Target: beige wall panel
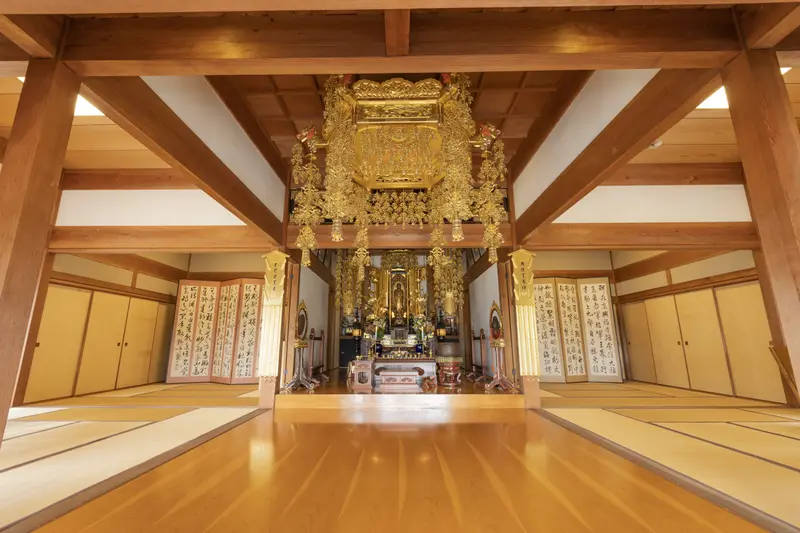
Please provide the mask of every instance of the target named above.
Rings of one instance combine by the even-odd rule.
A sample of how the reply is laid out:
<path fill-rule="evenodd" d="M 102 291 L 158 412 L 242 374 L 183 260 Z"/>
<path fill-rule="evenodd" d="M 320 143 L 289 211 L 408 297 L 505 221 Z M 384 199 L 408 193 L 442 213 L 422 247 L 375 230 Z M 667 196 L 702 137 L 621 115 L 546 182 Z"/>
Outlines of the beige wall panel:
<path fill-rule="evenodd" d="M 656 383 L 657 379 L 654 362 L 646 310 L 644 301 L 622 305 L 622 311 L 627 341 L 627 351 L 630 363 L 633 380 Z"/>
<path fill-rule="evenodd" d="M 135 168 L 139 169 L 160 168 L 170 168 L 170 166 L 149 150 L 127 150 L 113 151 L 109 150 L 99 151 L 83 151 L 67 150 L 64 161 L 64 168 L 71 169 L 108 169 Z"/>
<path fill-rule="evenodd" d="M 760 287 L 757 282 L 744 284 L 725 287 L 715 289 L 722 327 L 726 341 L 736 395 L 777 402 L 786 402 L 779 370 L 768 348 L 771 337 Z"/>
<path fill-rule="evenodd" d="M 659 384 L 688 388 L 689 382 L 678 317 L 674 297 L 666 296 L 645 301 L 648 323 L 655 366 Z"/>
<path fill-rule="evenodd" d="M 174 316 L 174 312 L 175 306 L 171 304 L 160 303 L 159 305 L 154 337 L 148 374 L 148 383 L 162 382 L 166 380 L 166 375 Z"/>
<path fill-rule="evenodd" d="M 137 255 L 186 271 L 188 271 L 191 254 L 181 253 L 159 252 L 149 252 L 145 253 L 138 253 Z"/>
<path fill-rule="evenodd" d="M 91 308 L 75 394 L 77 395 L 110 390 L 115 387 L 130 297 L 128 297 L 95 291 Z"/>
<path fill-rule="evenodd" d="M 137 276 L 136 283 L 136 288 L 175 296 L 177 295 L 178 283 L 163 280 L 139 273 Z"/>
<path fill-rule="evenodd" d="M 24 399 L 26 403 L 64 397 L 72 395 L 91 298 L 91 291 L 50 285 L 47 293 L 31 369 Z"/>
<path fill-rule="evenodd" d="M 261 253 L 206 253 L 204 254 L 192 254 L 191 258 L 190 269 L 191 272 L 259 272 L 264 270 L 264 261 Z"/>
<path fill-rule="evenodd" d="M 148 382 L 149 371 L 159 304 L 153 301 L 131 298 L 126 324 L 125 333 L 115 388 L 122 388 L 142 385 Z"/>
<path fill-rule="evenodd" d="M 748 250 L 740 250 L 675 268 L 670 271 L 672 277 L 673 283 L 680 283 L 746 269 L 755 268 L 755 265 L 752 251 Z"/>
<path fill-rule="evenodd" d="M 607 251 L 541 251 L 536 253 L 533 265 L 535 270 L 612 270 L 611 264 L 610 255 Z"/>
<path fill-rule="evenodd" d="M 110 151 L 147 150 L 147 148 L 136 140 L 117 125 L 114 124 L 110 125 L 74 125 L 71 130 L 67 150 L 72 151 Z"/>
<path fill-rule="evenodd" d="M 57 254 L 55 258 L 53 269 L 55 271 L 122 285 L 131 286 L 133 278 L 133 272 L 131 271 L 107 265 L 75 256 L 64 254 Z"/>
<path fill-rule="evenodd" d="M 617 294 L 621 296 L 641 291 L 667 286 L 668 284 L 666 272 L 659 272 L 652 274 L 617 283 L 616 286 Z"/>
<path fill-rule="evenodd" d="M 665 251 L 646 251 L 634 250 L 632 251 L 612 251 L 611 253 L 614 269 L 618 268 L 637 262 L 665 253 Z"/>
<path fill-rule="evenodd" d="M 692 389 L 728 395 L 733 394 L 723 339 L 712 289 L 677 294 L 675 297 L 684 345 L 687 366 Z"/>

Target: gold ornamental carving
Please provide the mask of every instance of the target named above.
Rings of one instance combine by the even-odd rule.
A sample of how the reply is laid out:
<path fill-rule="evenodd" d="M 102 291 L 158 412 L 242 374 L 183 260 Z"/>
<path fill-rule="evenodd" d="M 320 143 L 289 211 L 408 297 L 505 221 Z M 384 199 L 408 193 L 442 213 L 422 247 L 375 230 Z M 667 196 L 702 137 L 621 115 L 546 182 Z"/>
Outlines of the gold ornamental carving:
<path fill-rule="evenodd" d="M 395 78 L 380 82 L 366 79 L 360 80 L 354 83 L 352 89 L 354 96 L 358 99 L 388 99 L 392 100 L 405 99 L 438 99 L 442 92 L 443 87 L 442 83 L 434 79 L 427 79 L 415 82 L 399 78 Z"/>

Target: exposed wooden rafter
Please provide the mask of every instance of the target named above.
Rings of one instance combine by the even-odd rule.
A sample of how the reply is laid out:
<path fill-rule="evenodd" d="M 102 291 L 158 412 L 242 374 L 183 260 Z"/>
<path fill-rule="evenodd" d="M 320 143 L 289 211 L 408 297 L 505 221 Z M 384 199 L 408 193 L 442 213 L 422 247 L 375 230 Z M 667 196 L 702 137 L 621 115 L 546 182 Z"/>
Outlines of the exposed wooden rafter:
<path fill-rule="evenodd" d="M 280 152 L 262 126 L 245 98 L 236 87 L 235 80 L 229 77 L 217 76 L 210 76 L 206 78 L 253 143 L 282 182 L 286 184 L 289 180 L 289 170 L 282 158 Z"/>
<path fill-rule="evenodd" d="M 119 226 L 63 227 L 57 226 L 51 230 L 49 251 L 60 253 L 132 253 L 161 251 L 178 252 L 267 252 L 276 248 L 275 244 L 259 230 L 246 226 Z"/>
<path fill-rule="evenodd" d="M 739 163 L 677 163 L 675 164 L 627 164 L 601 184 L 605 186 L 646 185 L 703 185 L 744 184 L 743 166 Z"/>
<path fill-rule="evenodd" d="M 282 237 L 282 223 L 168 106 L 141 78 L 94 78 L 84 80 L 87 97 L 112 120 L 171 166 L 184 172 L 194 180 L 200 188 L 242 220 L 261 231 L 276 243 L 280 242 Z"/>
<path fill-rule="evenodd" d="M 61 36 L 65 25 L 66 17 L 59 15 L 55 16 L 45 15 L 0 15 L 0 33 L 33 58 L 54 58 L 57 54 Z"/>
<path fill-rule="evenodd" d="M 749 6 L 742 11 L 739 19 L 743 38 L 747 47 L 753 49 L 766 49 L 774 47 L 800 26 L 800 3 L 787 3 L 785 4 L 766 4 L 755 6 Z"/>
<path fill-rule="evenodd" d="M 311 252 L 310 255 L 311 262 L 310 269 L 327 284 L 332 288 L 335 284 L 333 275 L 330 269 L 322 263 L 315 253 Z M 287 253 L 299 264 L 301 261 L 301 250 L 292 250 Z"/>
<path fill-rule="evenodd" d="M 226 0 L 223 4 L 216 0 L 194 0 L 190 2 L 183 0 L 116 0 L 112 3 L 105 0 L 38 0 L 34 2 L 27 0 L 3 0 L 3 12 L 27 14 L 45 13 L 58 14 L 63 13 L 80 14 L 179 13 L 286 11 L 343 10 L 349 11 L 399 9 L 475 9 L 541 7 L 545 8 L 582 7 L 641 6 L 644 2 L 640 0 L 548 0 Z M 666 2 L 647 2 L 646 5 L 697 6 L 697 0 L 670 0 Z M 778 0 L 739 0 L 736 4 L 778 3 Z M 704 0 L 703 5 L 730 5 L 730 0 Z"/>
<path fill-rule="evenodd" d="M 76 18 L 72 19 L 62 55 L 64 62 L 84 76 L 279 74 L 325 74 L 333 72 L 383 73 L 414 72 L 551 70 L 555 69 L 586 70 L 618 68 L 696 68 L 725 66 L 740 50 L 740 44 L 732 18 L 726 10 L 619 10 L 494 12 L 415 12 L 409 40 L 414 44 L 408 56 L 387 57 L 384 13 L 353 13 L 336 16 L 316 14 L 276 13 L 268 16 Z M 313 39 L 297 38 L 301 35 L 314 35 Z"/>
<path fill-rule="evenodd" d="M 70 169 L 63 172 L 61 186 L 62 190 L 141 190 L 164 189 L 197 189 L 196 181 L 184 173 L 170 169 Z"/>
<path fill-rule="evenodd" d="M 617 282 L 621 282 L 659 272 L 666 271 L 681 266 L 717 256 L 728 252 L 730 250 L 716 250 L 680 250 L 668 251 L 652 257 L 626 265 L 622 267 L 615 269 L 615 278 Z"/>
<path fill-rule="evenodd" d="M 523 242 L 536 229 L 554 220 L 595 188 L 613 175 L 632 158 L 674 125 L 720 86 L 716 69 L 679 69 L 660 71 L 532 204 L 521 214 L 517 213 L 516 230 L 518 239 Z"/>
<path fill-rule="evenodd" d="M 536 118 L 528 131 L 527 135 L 508 165 L 508 178 L 510 185 L 514 182 L 528 164 L 587 82 L 592 73 L 588 71 L 577 71 L 566 74 L 544 108 L 543 113 Z"/>
<path fill-rule="evenodd" d="M 384 12 L 385 40 L 386 56 L 404 56 L 409 54 L 410 48 L 410 10 L 406 9 L 393 9 Z"/>
<path fill-rule="evenodd" d="M 760 244 L 754 223 L 641 223 L 589 224 L 580 223 L 572 224 L 548 224 L 540 228 L 521 244 L 524 248 L 534 250 L 567 250 L 574 249 L 597 250 L 720 249 L 757 249 Z"/>

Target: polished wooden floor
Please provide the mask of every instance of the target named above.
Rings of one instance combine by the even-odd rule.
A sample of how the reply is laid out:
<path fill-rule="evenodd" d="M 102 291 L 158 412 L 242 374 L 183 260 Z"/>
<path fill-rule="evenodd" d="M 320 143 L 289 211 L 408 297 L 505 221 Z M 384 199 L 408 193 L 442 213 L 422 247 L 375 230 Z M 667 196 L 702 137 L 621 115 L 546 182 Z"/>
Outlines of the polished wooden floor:
<path fill-rule="evenodd" d="M 408 417 L 393 418 L 392 413 L 380 413 L 359 422 L 350 412 L 292 410 L 282 413 L 266 413 L 149 472 L 39 529 L 44 532 L 285 532 L 539 532 L 754 532 L 759 528 L 535 414 L 521 410 L 457 414 L 447 423 L 408 422 Z"/>

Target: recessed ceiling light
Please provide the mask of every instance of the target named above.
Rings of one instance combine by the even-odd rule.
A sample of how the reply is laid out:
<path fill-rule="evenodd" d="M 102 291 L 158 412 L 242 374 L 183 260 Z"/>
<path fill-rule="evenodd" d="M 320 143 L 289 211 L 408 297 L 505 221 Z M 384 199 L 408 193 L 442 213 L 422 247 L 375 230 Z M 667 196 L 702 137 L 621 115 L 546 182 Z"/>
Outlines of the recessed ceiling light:
<path fill-rule="evenodd" d="M 697 109 L 728 109 L 729 107 L 726 94 L 724 87 L 722 87 L 714 93 L 698 106 Z M 784 74 L 789 71 L 792 67 L 785 67 L 780 69 L 782 74 Z"/>
<path fill-rule="evenodd" d="M 78 95 L 76 103 L 75 108 L 74 116 L 105 116 L 102 112 L 90 103 L 82 96 Z M 18 80 L 24 83 L 25 79 L 24 77 L 18 77 Z"/>

